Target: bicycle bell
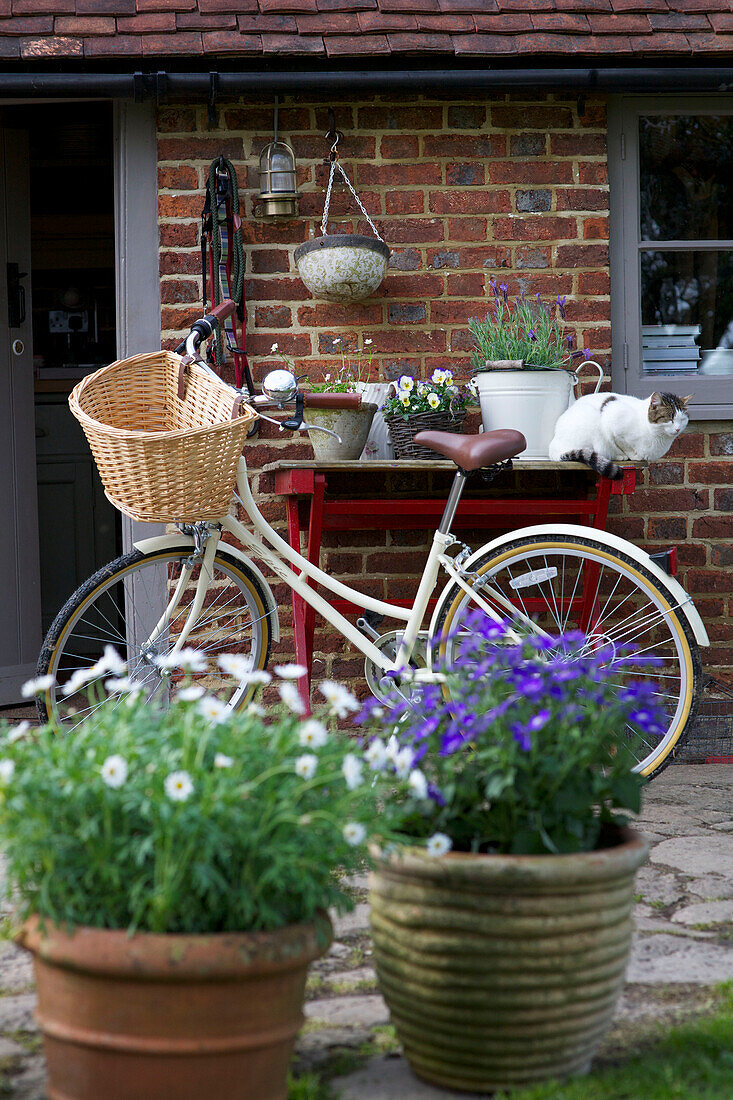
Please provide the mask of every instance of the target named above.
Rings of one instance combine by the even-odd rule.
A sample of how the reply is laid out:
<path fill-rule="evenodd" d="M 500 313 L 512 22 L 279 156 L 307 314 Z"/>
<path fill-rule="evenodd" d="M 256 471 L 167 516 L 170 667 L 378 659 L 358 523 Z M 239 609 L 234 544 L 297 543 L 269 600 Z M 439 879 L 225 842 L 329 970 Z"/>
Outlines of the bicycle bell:
<path fill-rule="evenodd" d="M 283 369 L 277 369 L 267 374 L 262 385 L 263 392 L 272 400 L 281 406 L 286 403 L 293 400 L 298 390 L 297 380 L 290 371 Z"/>

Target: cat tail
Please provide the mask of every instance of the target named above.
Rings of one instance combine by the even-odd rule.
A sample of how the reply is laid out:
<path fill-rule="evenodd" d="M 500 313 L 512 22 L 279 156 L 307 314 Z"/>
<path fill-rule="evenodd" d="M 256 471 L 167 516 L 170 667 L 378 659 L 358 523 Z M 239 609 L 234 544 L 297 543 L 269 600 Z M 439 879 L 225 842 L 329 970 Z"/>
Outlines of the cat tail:
<path fill-rule="evenodd" d="M 578 450 L 569 451 L 561 455 L 561 460 L 582 462 L 602 476 L 615 480 L 623 478 L 623 471 L 617 463 L 600 455 L 591 449 L 585 448 Z"/>

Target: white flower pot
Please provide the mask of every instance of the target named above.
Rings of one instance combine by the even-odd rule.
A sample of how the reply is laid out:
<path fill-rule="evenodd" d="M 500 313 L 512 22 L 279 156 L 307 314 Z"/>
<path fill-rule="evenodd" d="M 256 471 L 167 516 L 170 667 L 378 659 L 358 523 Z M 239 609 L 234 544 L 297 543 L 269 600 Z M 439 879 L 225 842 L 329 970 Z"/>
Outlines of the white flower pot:
<path fill-rule="evenodd" d="M 300 278 L 316 298 L 343 304 L 360 301 L 372 295 L 382 281 L 387 270 L 390 253 L 388 246 L 379 239 L 350 234 L 328 235 L 305 242 L 296 248 L 294 257 Z"/>
<path fill-rule="evenodd" d="M 381 407 L 387 399 L 394 386 L 392 382 L 357 383 L 357 391 L 362 393 L 363 400 L 376 404 L 377 408 L 361 458 L 375 460 L 382 460 L 394 458 L 394 449 L 389 432 Z"/>
<path fill-rule="evenodd" d="M 527 447 L 520 458 L 548 459 L 548 450 L 559 416 L 568 409 L 572 394 L 574 376 L 571 372 L 560 369 L 552 370 L 490 370 L 479 372 L 474 380 L 478 390 L 484 431 L 509 428 L 521 432 L 527 440 Z"/>

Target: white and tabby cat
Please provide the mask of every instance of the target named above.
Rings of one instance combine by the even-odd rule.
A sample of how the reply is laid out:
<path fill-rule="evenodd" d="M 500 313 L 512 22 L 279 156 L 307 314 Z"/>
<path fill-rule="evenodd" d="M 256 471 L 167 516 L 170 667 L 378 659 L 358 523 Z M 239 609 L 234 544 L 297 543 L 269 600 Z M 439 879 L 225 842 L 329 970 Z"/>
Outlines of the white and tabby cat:
<path fill-rule="evenodd" d="M 597 393 L 581 397 L 558 419 L 554 436 L 549 447 L 549 456 L 553 461 L 564 460 L 581 461 L 605 477 L 620 478 L 621 471 L 617 463 L 621 461 L 654 461 L 667 453 L 675 439 L 687 426 L 689 418 L 686 408 L 692 396 L 682 397 L 667 393 L 654 392 L 647 400 L 614 393 Z"/>

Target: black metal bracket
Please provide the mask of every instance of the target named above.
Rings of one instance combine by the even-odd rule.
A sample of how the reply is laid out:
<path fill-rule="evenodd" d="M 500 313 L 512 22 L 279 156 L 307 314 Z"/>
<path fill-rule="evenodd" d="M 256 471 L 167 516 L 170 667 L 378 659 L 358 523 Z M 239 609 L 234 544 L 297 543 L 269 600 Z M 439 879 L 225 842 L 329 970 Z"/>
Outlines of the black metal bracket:
<path fill-rule="evenodd" d="M 212 71 L 209 74 L 209 95 L 207 109 L 209 129 L 217 129 L 217 117 L 216 106 L 217 98 L 219 93 L 220 77 L 218 72 Z"/>
<path fill-rule="evenodd" d="M 281 421 L 282 428 L 292 430 L 298 430 L 303 422 L 304 416 L 304 395 L 299 392 L 296 396 L 296 404 L 293 417 L 286 420 Z"/>
<path fill-rule="evenodd" d="M 498 476 L 505 471 L 511 471 L 513 468 L 512 458 L 505 461 L 487 466 L 482 468 L 478 471 L 483 481 L 488 484 L 492 482 Z"/>

